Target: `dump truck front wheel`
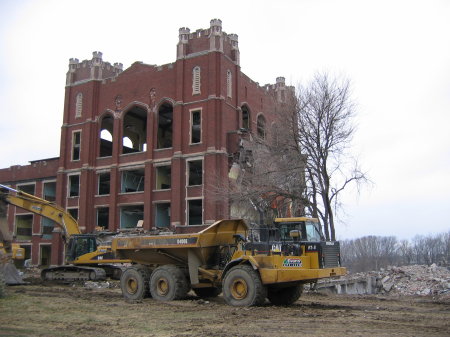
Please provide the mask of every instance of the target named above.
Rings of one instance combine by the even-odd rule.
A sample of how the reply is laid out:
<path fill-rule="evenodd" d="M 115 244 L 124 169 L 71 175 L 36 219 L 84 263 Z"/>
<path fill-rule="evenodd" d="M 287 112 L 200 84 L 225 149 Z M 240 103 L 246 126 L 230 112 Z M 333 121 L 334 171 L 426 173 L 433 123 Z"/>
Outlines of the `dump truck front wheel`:
<path fill-rule="evenodd" d="M 303 285 L 297 285 L 288 287 L 280 288 L 273 288 L 269 287 L 268 292 L 268 298 L 271 303 L 275 305 L 289 305 L 293 303 L 299 299 L 303 291 Z"/>
<path fill-rule="evenodd" d="M 127 269 L 123 272 L 121 277 L 120 282 L 122 293 L 125 299 L 132 300 L 139 300 L 144 298 L 148 296 L 149 290 L 149 271 L 144 268 L 131 267 Z"/>
<path fill-rule="evenodd" d="M 179 268 L 173 265 L 164 265 L 166 266 L 161 266 L 155 269 L 152 274 L 150 280 L 150 292 L 153 298 L 162 301 L 168 301 L 180 299 L 185 298 L 190 288 L 187 278 L 184 272 Z"/>
<path fill-rule="evenodd" d="M 251 306 L 263 304 L 267 294 L 267 288 L 263 285 L 258 273 L 249 265 L 237 265 L 228 271 L 223 281 L 223 295 L 225 300 L 229 305 L 238 306 Z"/>

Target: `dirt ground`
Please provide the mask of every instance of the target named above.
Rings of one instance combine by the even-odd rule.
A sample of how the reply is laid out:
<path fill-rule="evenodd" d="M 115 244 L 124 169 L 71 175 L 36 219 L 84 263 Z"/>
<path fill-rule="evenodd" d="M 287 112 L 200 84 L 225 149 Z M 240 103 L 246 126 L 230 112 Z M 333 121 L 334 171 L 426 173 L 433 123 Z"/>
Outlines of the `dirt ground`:
<path fill-rule="evenodd" d="M 58 284 L 48 285 L 38 284 L 8 287 L 8 296 L 0 300 L 0 336 L 105 336 L 109 337 L 122 336 L 136 337 L 141 336 L 212 336 L 216 337 L 233 336 L 249 337 L 266 336 L 450 336 L 450 300 L 427 297 L 403 297 L 399 298 L 372 296 L 325 295 L 308 293 L 303 295 L 294 305 L 287 307 L 278 307 L 267 304 L 260 307 L 242 308 L 227 306 L 221 296 L 206 302 L 192 295 L 186 300 L 163 303 L 149 298 L 135 303 L 125 302 L 119 288 L 89 289 L 80 284 L 64 285 Z"/>

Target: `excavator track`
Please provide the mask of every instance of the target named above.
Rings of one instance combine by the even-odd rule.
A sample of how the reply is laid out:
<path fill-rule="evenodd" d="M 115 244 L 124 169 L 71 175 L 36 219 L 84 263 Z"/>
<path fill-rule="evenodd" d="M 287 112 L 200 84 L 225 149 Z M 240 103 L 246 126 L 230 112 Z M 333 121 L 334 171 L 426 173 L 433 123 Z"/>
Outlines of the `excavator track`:
<path fill-rule="evenodd" d="M 45 281 L 80 281 L 78 280 L 87 281 L 89 280 L 94 281 L 101 281 L 106 279 L 106 271 L 100 268 L 82 266 L 66 265 L 64 266 L 60 266 L 47 268 L 42 270 L 41 275 L 41 279 Z"/>

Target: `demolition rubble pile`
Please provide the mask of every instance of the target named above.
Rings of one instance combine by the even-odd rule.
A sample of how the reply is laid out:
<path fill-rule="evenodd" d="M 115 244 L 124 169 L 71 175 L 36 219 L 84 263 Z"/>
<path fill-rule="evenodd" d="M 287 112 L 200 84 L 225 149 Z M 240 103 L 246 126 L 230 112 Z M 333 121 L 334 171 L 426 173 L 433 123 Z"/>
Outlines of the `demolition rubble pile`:
<path fill-rule="evenodd" d="M 440 267 L 433 263 L 431 266 L 421 265 L 416 265 L 396 267 L 391 266 L 378 272 L 371 272 L 352 274 L 345 276 L 346 281 L 353 281 L 359 279 L 375 278 L 375 293 L 394 295 L 420 295 L 424 296 L 431 295 L 437 295 L 450 297 L 450 270 L 444 267 Z"/>

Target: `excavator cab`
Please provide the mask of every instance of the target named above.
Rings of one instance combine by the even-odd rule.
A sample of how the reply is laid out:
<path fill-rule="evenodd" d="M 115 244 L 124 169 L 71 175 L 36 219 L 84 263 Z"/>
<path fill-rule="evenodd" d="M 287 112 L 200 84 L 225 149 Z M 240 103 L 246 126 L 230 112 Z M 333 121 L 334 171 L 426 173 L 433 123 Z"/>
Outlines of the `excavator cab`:
<path fill-rule="evenodd" d="M 69 240 L 66 255 L 66 262 L 71 263 L 79 257 L 88 253 L 95 252 L 97 249 L 97 243 L 95 235 L 85 234 L 79 235 L 72 235 Z"/>

